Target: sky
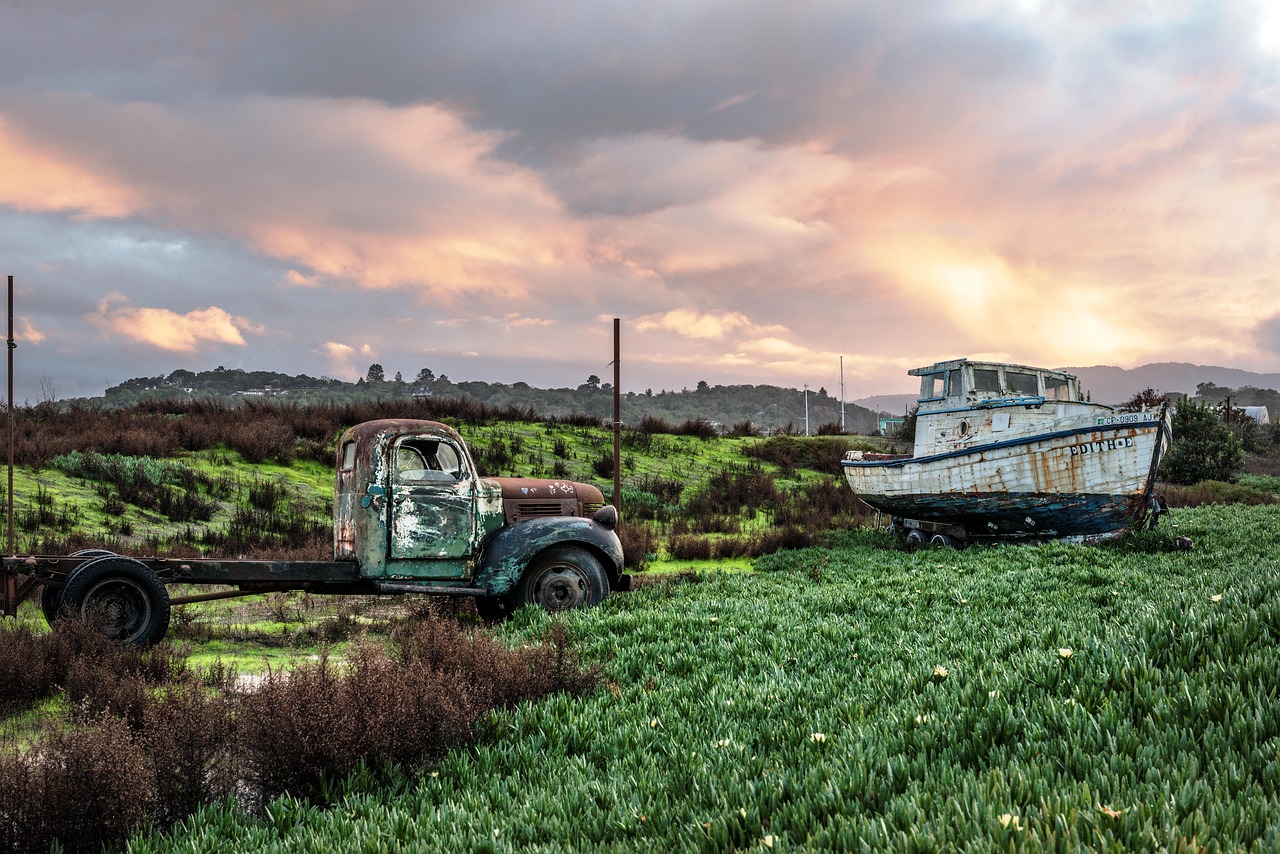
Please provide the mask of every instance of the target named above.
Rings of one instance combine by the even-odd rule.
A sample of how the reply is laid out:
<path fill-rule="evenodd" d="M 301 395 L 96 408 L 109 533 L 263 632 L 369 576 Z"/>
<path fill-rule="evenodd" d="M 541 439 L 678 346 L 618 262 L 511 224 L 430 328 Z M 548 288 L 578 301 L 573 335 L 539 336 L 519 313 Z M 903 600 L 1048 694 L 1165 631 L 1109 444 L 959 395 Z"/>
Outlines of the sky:
<path fill-rule="evenodd" d="M 875 2 L 720 0 L 447 0 L 0 0 L 0 274 L 15 277 L 15 401 L 93 396 L 124 379 L 222 367 L 358 379 L 374 362 L 411 380 L 424 367 L 453 379 L 576 387 L 592 374 L 612 380 L 612 318 L 620 318 L 623 391 L 741 383 L 823 388 L 849 398 L 914 391 L 907 369 L 965 355 L 1050 367 L 1178 361 L 1277 372 L 1280 358 L 1280 3 L 1239 1 Z"/>

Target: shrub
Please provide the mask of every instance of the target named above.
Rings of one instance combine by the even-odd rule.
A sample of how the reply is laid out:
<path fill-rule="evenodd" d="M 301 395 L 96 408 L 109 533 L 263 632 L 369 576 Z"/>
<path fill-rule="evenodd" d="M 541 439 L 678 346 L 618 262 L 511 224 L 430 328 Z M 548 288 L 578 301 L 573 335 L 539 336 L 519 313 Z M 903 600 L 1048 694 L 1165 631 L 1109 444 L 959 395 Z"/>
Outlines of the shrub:
<path fill-rule="evenodd" d="M 1187 485 L 1206 480 L 1231 481 L 1242 469 L 1244 454 L 1240 440 L 1219 418 L 1216 410 L 1199 404 L 1183 403 L 1175 409 L 1172 419 L 1174 441 L 1161 462 L 1160 477 L 1169 483 Z"/>
<path fill-rule="evenodd" d="M 678 431 L 677 427 L 665 418 L 659 416 L 647 415 L 641 419 L 636 432 L 649 435 L 658 434 L 675 435 Z"/>
<path fill-rule="evenodd" d="M 786 472 L 797 468 L 806 468 L 830 474 L 840 473 L 840 463 L 847 451 L 855 448 L 855 444 L 843 437 L 827 436 L 816 437 L 774 436 L 743 450 L 746 455 L 778 466 Z M 868 444 L 864 449 L 871 449 Z"/>
<path fill-rule="evenodd" d="M 742 467 L 721 469 L 710 477 L 702 487 L 684 502 L 684 511 L 687 516 L 700 520 L 705 529 L 709 524 L 706 517 L 717 515 L 732 515 L 744 510 L 751 514 L 763 509 L 775 508 L 780 504 L 781 496 L 773 476 L 757 465 L 753 464 Z"/>
<path fill-rule="evenodd" d="M 708 440 L 715 438 L 719 435 L 718 430 L 712 422 L 704 418 L 688 419 L 675 431 L 677 435 L 688 436 Z"/>
<path fill-rule="evenodd" d="M 634 521 L 630 521 L 618 526 L 617 533 L 622 544 L 625 568 L 639 571 L 643 570 L 658 551 L 658 538 L 656 532 L 649 525 Z"/>
<path fill-rule="evenodd" d="M 1195 507 L 1207 504 L 1235 504 L 1256 505 L 1280 503 L 1280 499 L 1273 493 L 1253 486 L 1210 480 L 1205 480 L 1190 486 L 1174 485 L 1166 485 L 1161 488 L 1161 495 L 1166 501 L 1169 507 Z"/>
<path fill-rule="evenodd" d="M 32 748 L 0 752 L 0 851 L 48 851 L 55 842 L 67 851 L 97 851 L 104 845 L 118 845 L 143 824 L 162 829 L 209 802 L 231 795 L 250 809 L 286 792 L 305 799 L 323 799 L 358 768 L 420 767 L 461 741 L 474 737 L 486 712 L 558 692 L 580 695 L 598 683 L 599 671 L 582 665 L 572 637 L 562 623 L 550 622 L 540 645 L 512 650 L 479 631 L 461 633 L 456 623 L 429 615 L 400 625 L 391 652 L 368 643 L 355 643 L 343 669 L 326 659 L 298 666 L 293 672 L 271 671 L 255 690 L 233 692 L 234 674 L 218 667 L 216 679 L 196 681 L 173 650 L 156 654 L 117 648 L 87 626 L 65 622 L 58 632 L 37 636 L 15 630 L 0 656 L 0 666 L 21 652 L 70 672 L 68 694 L 71 709 L 65 719 L 44 718 Z"/>
<path fill-rule="evenodd" d="M 713 545 L 711 539 L 705 536 L 687 535 L 675 535 L 669 538 L 667 548 L 668 553 L 672 559 L 681 560 L 710 560 L 713 555 Z"/>
<path fill-rule="evenodd" d="M 612 480 L 615 472 L 614 459 L 611 451 L 604 452 L 593 461 L 592 466 L 593 471 L 598 478 L 605 480 Z"/>
<path fill-rule="evenodd" d="M 56 842 L 65 851 L 88 852 L 123 843 L 152 813 L 156 795 L 149 761 L 145 751 L 133 741 L 126 723 L 105 714 L 81 727 L 49 727 L 38 750 L 9 755 L 0 760 L 0 809 L 5 810 L 0 825 L 0 850 L 20 852 L 48 852 Z"/>

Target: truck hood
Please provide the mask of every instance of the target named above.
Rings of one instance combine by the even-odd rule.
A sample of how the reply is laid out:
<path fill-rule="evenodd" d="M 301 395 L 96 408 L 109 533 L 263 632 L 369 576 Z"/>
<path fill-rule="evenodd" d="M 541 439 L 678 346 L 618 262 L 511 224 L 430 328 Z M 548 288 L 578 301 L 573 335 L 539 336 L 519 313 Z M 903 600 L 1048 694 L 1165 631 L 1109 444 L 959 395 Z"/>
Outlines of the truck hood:
<path fill-rule="evenodd" d="M 601 505 L 605 503 L 602 491 L 593 485 L 565 480 L 530 478 L 485 478 L 501 486 L 503 500 L 560 500 L 573 499 L 583 505 Z"/>

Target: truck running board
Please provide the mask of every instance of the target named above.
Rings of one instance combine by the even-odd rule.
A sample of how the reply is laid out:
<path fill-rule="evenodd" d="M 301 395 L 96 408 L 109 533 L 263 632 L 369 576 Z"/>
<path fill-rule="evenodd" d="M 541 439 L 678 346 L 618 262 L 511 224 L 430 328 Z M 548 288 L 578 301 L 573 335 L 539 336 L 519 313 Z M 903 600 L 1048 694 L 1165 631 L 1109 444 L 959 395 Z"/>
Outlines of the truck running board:
<path fill-rule="evenodd" d="M 481 597 L 486 597 L 491 595 L 489 591 L 482 588 L 441 585 L 433 585 L 410 582 L 379 582 L 374 585 L 377 592 L 385 594 L 424 594 Z"/>

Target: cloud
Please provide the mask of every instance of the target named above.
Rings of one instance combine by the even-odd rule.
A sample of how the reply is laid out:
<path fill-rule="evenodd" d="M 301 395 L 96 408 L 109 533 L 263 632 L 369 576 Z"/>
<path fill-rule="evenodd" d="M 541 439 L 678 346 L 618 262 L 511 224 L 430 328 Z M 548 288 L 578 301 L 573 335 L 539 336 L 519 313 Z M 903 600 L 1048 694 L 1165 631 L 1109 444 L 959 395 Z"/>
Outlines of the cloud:
<path fill-rule="evenodd" d="M 172 352 L 197 352 L 205 344 L 245 346 L 246 342 L 242 333 L 262 334 L 266 329 L 215 306 L 190 311 L 184 314 L 161 308 L 122 306 L 113 305 L 125 299 L 120 295 L 113 293 L 103 298 L 99 304 L 97 314 L 89 317 L 89 321 L 103 329 L 134 341 Z"/>
<path fill-rule="evenodd" d="M 724 313 L 700 313 L 687 309 L 675 309 L 660 315 L 655 315 L 639 318 L 635 323 L 635 328 L 639 333 L 657 329 L 673 332 L 686 337 L 702 339 L 721 340 L 730 332 L 742 329 L 750 329 L 755 326 L 745 315 L 736 312 Z"/>
<path fill-rule="evenodd" d="M 45 340 L 46 336 L 29 318 L 23 317 L 16 317 L 15 320 L 18 326 L 15 336 L 16 340 L 34 344 L 40 344 Z"/>
<path fill-rule="evenodd" d="M 313 275 L 307 275 L 291 268 L 285 275 L 285 281 L 289 286 L 304 288 L 314 288 L 320 286 L 320 277 Z"/>
<path fill-rule="evenodd" d="M 357 360 L 377 359 L 377 355 L 373 347 L 367 342 L 357 346 L 331 341 L 325 341 L 321 348 L 326 357 L 329 373 L 338 378 L 346 378 L 353 380 L 366 375 L 367 365 L 357 365 Z"/>
<path fill-rule="evenodd" d="M 366 288 L 409 288 L 435 299 L 453 299 L 462 293 L 489 292 L 509 298 L 522 293 L 538 270 L 560 273 L 581 253 L 581 229 L 562 215 L 559 203 L 534 173 L 492 157 L 502 135 L 471 130 L 459 117 L 438 106 L 392 107 L 358 99 L 324 100 L 249 98 L 202 113 L 173 111 L 146 104 L 115 104 L 91 95 L 43 95 L 38 99 L 10 98 L 8 113 L 21 121 L 32 148 L 45 152 L 25 184 L 11 178 L 0 184 L 0 201 L 44 200 L 45 209 L 75 205 L 95 217 L 132 217 L 215 237 L 242 240 L 258 252 L 291 265 L 286 282 L 305 287 L 321 278 L 351 282 Z"/>
<path fill-rule="evenodd" d="M 40 212 L 61 211 L 91 217 L 113 217 L 127 215 L 137 204 L 136 195 L 128 186 L 98 172 L 91 163 L 79 163 L 58 158 L 43 148 L 40 143 L 19 137 L 0 114 L 0 161 L 5 165 L 0 171 L 0 205 L 9 205 L 21 211 Z"/>
<path fill-rule="evenodd" d="M 1257 326 L 1255 332 L 1255 340 L 1261 348 L 1271 353 L 1280 354 L 1280 312 L 1261 321 Z"/>
<path fill-rule="evenodd" d="M 507 326 L 512 329 L 529 328 L 543 328 L 556 325 L 557 321 L 547 318 L 523 317 L 516 317 L 508 321 Z"/>

